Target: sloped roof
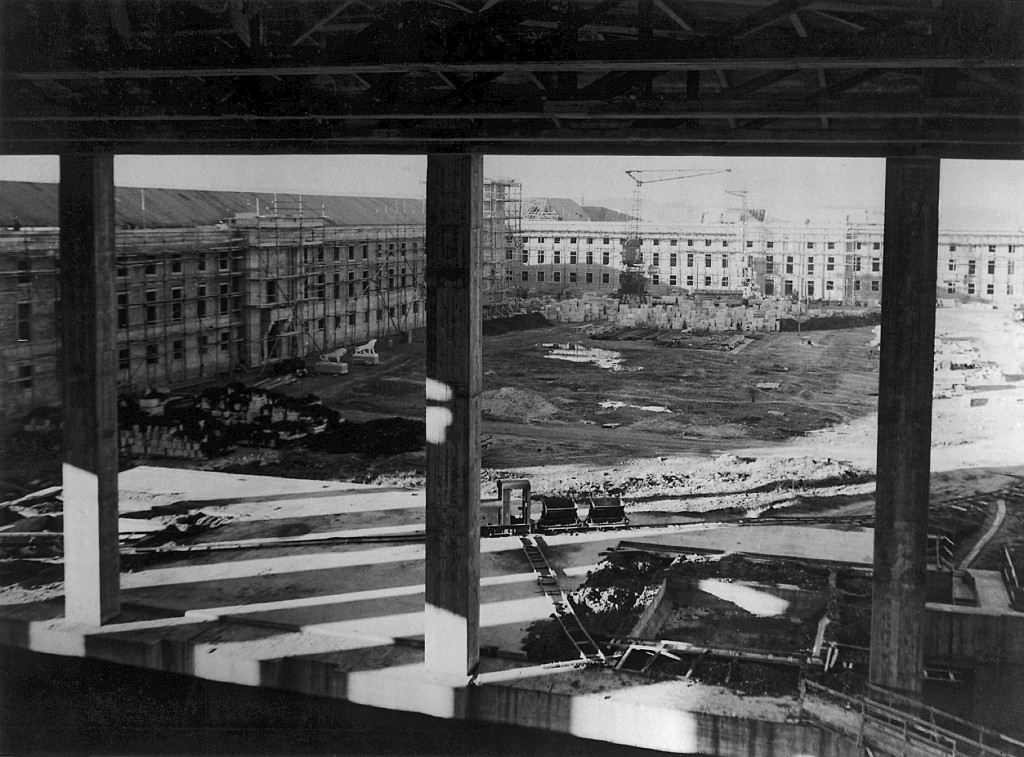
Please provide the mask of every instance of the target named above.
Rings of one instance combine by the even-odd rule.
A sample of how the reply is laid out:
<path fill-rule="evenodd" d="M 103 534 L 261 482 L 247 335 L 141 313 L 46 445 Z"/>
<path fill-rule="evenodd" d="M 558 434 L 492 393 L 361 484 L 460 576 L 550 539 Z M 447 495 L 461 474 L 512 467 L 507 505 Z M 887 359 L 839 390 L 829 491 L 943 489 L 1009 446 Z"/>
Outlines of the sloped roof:
<path fill-rule="evenodd" d="M 618 222 L 624 222 L 630 220 L 630 216 L 603 206 L 582 206 L 573 200 L 567 198 L 547 197 L 528 198 L 524 203 L 524 217 L 534 220 L 581 221 L 604 222 L 609 221 Z"/>
<path fill-rule="evenodd" d="M 631 220 L 632 216 L 603 206 L 583 206 L 583 210 L 587 213 L 591 221 L 600 222 L 625 222 Z"/>
<path fill-rule="evenodd" d="M 272 213 L 275 207 L 283 214 L 296 215 L 300 210 L 304 217 L 326 217 L 328 225 L 422 224 L 425 218 L 424 202 L 418 199 L 284 194 L 279 193 L 220 191 L 186 189 L 116 187 L 116 216 L 118 226 L 147 227 L 186 227 L 214 224 L 240 213 Z M 16 220 L 23 226 L 58 226 L 58 184 L 0 180 L 0 225 L 11 226 Z"/>

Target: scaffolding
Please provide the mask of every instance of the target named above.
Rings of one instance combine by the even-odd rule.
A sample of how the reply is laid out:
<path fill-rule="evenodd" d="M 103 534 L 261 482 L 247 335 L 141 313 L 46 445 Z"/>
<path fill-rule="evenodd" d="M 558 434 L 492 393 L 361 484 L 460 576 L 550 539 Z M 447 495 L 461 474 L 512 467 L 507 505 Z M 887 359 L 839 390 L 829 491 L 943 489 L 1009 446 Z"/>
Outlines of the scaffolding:
<path fill-rule="evenodd" d="M 329 226 L 323 218 L 293 209 L 271 215 L 236 218 L 234 224 L 248 233 L 250 254 L 248 261 L 248 348 L 250 365 L 263 366 L 281 359 L 313 357 L 375 338 L 393 339 L 425 324 L 424 231 L 422 225 Z"/>
<path fill-rule="evenodd" d="M 513 261 L 518 259 L 522 249 L 521 228 L 522 212 L 521 183 L 511 179 L 492 178 L 484 180 L 482 231 L 482 287 L 481 299 L 484 318 L 508 316 L 517 310 L 516 291 L 512 273 Z"/>
<path fill-rule="evenodd" d="M 257 213 L 243 214 L 216 226 L 185 228 L 119 229 L 116 240 L 115 313 L 117 375 L 120 389 L 138 393 L 153 388 L 169 388 L 258 368 L 285 357 L 314 357 L 342 346 L 355 346 L 374 338 L 396 339 L 425 324 L 425 258 L 423 225 L 329 226 L 319 210 L 268 205 Z M 58 229 L 26 229 L 0 234 L 0 283 L 4 294 L 0 306 L 8 323 L 16 324 L 0 343 L 4 417 L 14 418 L 37 406 L 60 403 Z"/>

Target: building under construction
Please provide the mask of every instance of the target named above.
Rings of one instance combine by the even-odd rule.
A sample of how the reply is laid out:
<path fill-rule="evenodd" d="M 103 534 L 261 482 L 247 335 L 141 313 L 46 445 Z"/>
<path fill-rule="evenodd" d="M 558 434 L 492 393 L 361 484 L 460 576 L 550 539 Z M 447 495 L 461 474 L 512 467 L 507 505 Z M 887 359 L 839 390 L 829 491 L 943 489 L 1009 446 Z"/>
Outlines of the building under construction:
<path fill-rule="evenodd" d="M 134 391 L 185 384 L 263 367 L 283 359 L 312 357 L 373 339 L 397 339 L 425 325 L 425 252 L 422 202 L 371 198 L 301 198 L 240 193 L 121 189 L 115 285 L 118 381 L 122 389 Z M 2 394 L 5 418 L 18 418 L 31 408 L 58 402 L 60 381 L 58 366 L 60 299 L 58 290 L 59 230 L 45 215 L 47 186 L 55 200 L 56 186 L 3 181 L 1 206 L 8 228 L 0 233 L 4 319 L 17 325 L 0 342 L 4 378 Z M 508 265 L 519 237 L 519 185 L 508 179 L 485 183 L 483 241 L 487 273 L 483 285 L 484 314 L 500 314 L 509 298 Z"/>
<path fill-rule="evenodd" d="M 521 252 L 511 272 L 518 285 L 531 293 L 548 294 L 595 291 L 610 295 L 621 290 L 621 278 L 626 272 L 622 254 L 629 233 L 638 229 L 636 253 L 645 277 L 644 290 L 652 296 L 681 294 L 694 295 L 725 293 L 749 297 L 780 297 L 853 306 L 879 305 L 882 295 L 883 224 L 847 217 L 844 222 L 825 225 L 796 224 L 750 215 L 728 215 L 703 223 L 628 225 L 620 222 L 559 221 L 542 218 L 524 221 Z M 1017 259 L 1024 248 L 1024 232 L 991 230 L 940 230 L 937 254 L 940 263 L 937 284 L 941 295 L 974 297 L 997 304 L 1010 305 L 1019 302 L 1024 286 L 1024 271 Z"/>
<path fill-rule="evenodd" d="M 361 2 L 53 2 L 6 0 L 0 4 L 1 154 L 60 156 L 61 363 L 64 404 L 61 521 L 63 584 L 45 599 L 17 597 L 3 608 L 0 643 L 27 662 L 15 677 L 3 668 L 0 716 L 19 703 L 35 712 L 5 717 L 3 751 L 167 751 L 167 743 L 131 741 L 130 730 L 179 736 L 171 751 L 239 750 L 227 740 L 249 735 L 256 751 L 293 751 L 337 722 L 341 727 L 314 748 L 330 753 L 487 752 L 622 754 L 628 746 L 702 755 L 1021 755 L 1020 734 L 1004 740 L 989 729 L 1019 728 L 1024 616 L 1008 605 L 1022 590 L 1009 570 L 974 581 L 978 606 L 929 602 L 927 561 L 932 474 L 937 262 L 941 163 L 953 160 L 1016 161 L 1023 159 L 1024 7 L 1020 2 L 678 2 Z M 863 642 L 867 688 L 851 695 L 822 683 L 817 696 L 766 701 L 707 687 L 698 696 L 678 646 L 628 649 L 635 673 L 610 668 L 593 649 L 559 667 L 522 664 L 489 653 L 521 642 L 526 611 L 572 628 L 560 579 L 581 576 L 621 543 L 596 534 L 565 534 L 565 561 L 537 539 L 481 543 L 481 205 L 484 158 L 489 155 L 774 157 L 884 160 L 884 276 L 877 377 L 860 385 L 864 396 L 877 391 L 874 468 L 873 529 L 855 555 L 851 530 L 813 540 L 810 527 L 785 541 L 824 557 L 872 566 L 850 589 L 871 606 Z M 257 154 L 426 155 L 426 424 L 424 490 L 348 485 L 328 511 L 328 481 L 245 481 L 246 475 L 206 473 L 200 489 L 155 469 L 118 470 L 114 156 Z M 240 495 L 276 519 L 262 531 L 339 537 L 317 553 L 310 538 L 278 558 L 204 557 L 189 567 L 122 556 L 119 489 L 135 482 L 147 510 L 167 514 L 184 500 Z M 933 655 L 979 661 L 995 674 L 978 684 L 961 721 L 942 720 L 923 700 Z M 39 741 L 70 711 L 68 748 Z M 656 656 L 676 665 L 670 677 L 638 678 Z M 709 404 L 702 376 L 680 382 L 696 402 Z M 381 545 L 384 509 L 408 519 L 399 522 Z M 100 679 L 115 683 L 116 696 L 101 701 L 92 694 Z M 974 170 L 963 190 L 978 192 L 991 174 Z M 759 552 L 768 540 L 748 522 L 741 527 Z M 341 699 L 348 708 L 335 721 L 319 715 Z M 536 729 L 562 737 L 556 746 L 537 745 Z M 295 739 L 272 741 L 287 723 L 298 723 Z M 48 693 L 70 693 L 68 707 L 49 705 Z M 843 580 L 829 568 L 820 585 L 839 589 Z M 813 403 L 793 391 L 787 414 Z M 147 684 L 128 688 L 128 675 L 143 668 Z M 135 719 L 129 706 L 144 700 L 152 712 Z M 1009 438 L 993 428 L 992 445 L 1010 447 Z M 68 684 L 74 670 L 93 673 L 80 685 Z M 734 554 L 737 539 L 729 533 L 720 548 Z M 801 597 L 761 592 L 796 606 Z M 621 588 L 604 583 L 598 601 Z M 604 427 L 578 430 L 583 442 Z M 949 571 L 945 584 L 967 585 Z M 809 436 L 806 447 L 830 452 Z"/>

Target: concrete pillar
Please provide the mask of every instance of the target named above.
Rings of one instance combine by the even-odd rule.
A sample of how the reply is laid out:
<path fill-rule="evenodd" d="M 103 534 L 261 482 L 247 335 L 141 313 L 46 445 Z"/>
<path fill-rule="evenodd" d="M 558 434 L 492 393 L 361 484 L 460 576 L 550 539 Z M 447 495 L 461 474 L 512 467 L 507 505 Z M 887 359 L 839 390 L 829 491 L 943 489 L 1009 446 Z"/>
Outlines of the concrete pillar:
<path fill-rule="evenodd" d="M 427 169 L 426 228 L 426 275 L 427 297 L 426 378 L 427 472 L 426 495 L 425 658 L 429 670 L 463 676 L 474 669 L 479 659 L 479 582 L 480 396 L 482 381 L 481 317 L 481 275 L 482 155 L 429 155 Z"/>
<path fill-rule="evenodd" d="M 930 475 L 930 455 L 938 233 L 939 159 L 889 158 L 886 165 L 885 213 L 877 452 L 877 471 L 870 671 L 871 683 L 906 694 L 919 695 L 922 683 L 925 610 L 926 544 Z"/>
<path fill-rule="evenodd" d="M 60 228 L 61 341 L 60 366 L 63 379 L 64 441 L 63 484 L 65 573 L 65 614 L 68 620 L 97 625 L 116 617 L 120 613 L 117 475 L 118 456 L 114 277 L 115 257 L 114 249 L 115 209 L 112 155 L 65 155 L 60 158 L 59 210 Z"/>

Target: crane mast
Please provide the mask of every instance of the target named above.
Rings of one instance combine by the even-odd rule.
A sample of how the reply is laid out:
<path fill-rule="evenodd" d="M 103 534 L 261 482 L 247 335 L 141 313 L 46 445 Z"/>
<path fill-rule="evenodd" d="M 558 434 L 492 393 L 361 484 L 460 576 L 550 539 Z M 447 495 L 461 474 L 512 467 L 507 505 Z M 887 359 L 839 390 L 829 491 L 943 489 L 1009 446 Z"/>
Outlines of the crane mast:
<path fill-rule="evenodd" d="M 620 299 L 625 302 L 645 303 L 647 298 L 646 290 L 647 274 L 641 249 L 642 239 L 640 230 L 642 198 L 642 188 L 645 184 L 679 180 L 724 173 L 730 173 L 732 169 L 714 169 L 697 168 L 693 169 L 674 169 L 628 170 L 624 172 L 634 181 L 632 212 L 629 229 L 623 244 L 622 255 L 623 270 L 619 292 Z M 652 178 L 642 178 L 650 174 Z"/>

